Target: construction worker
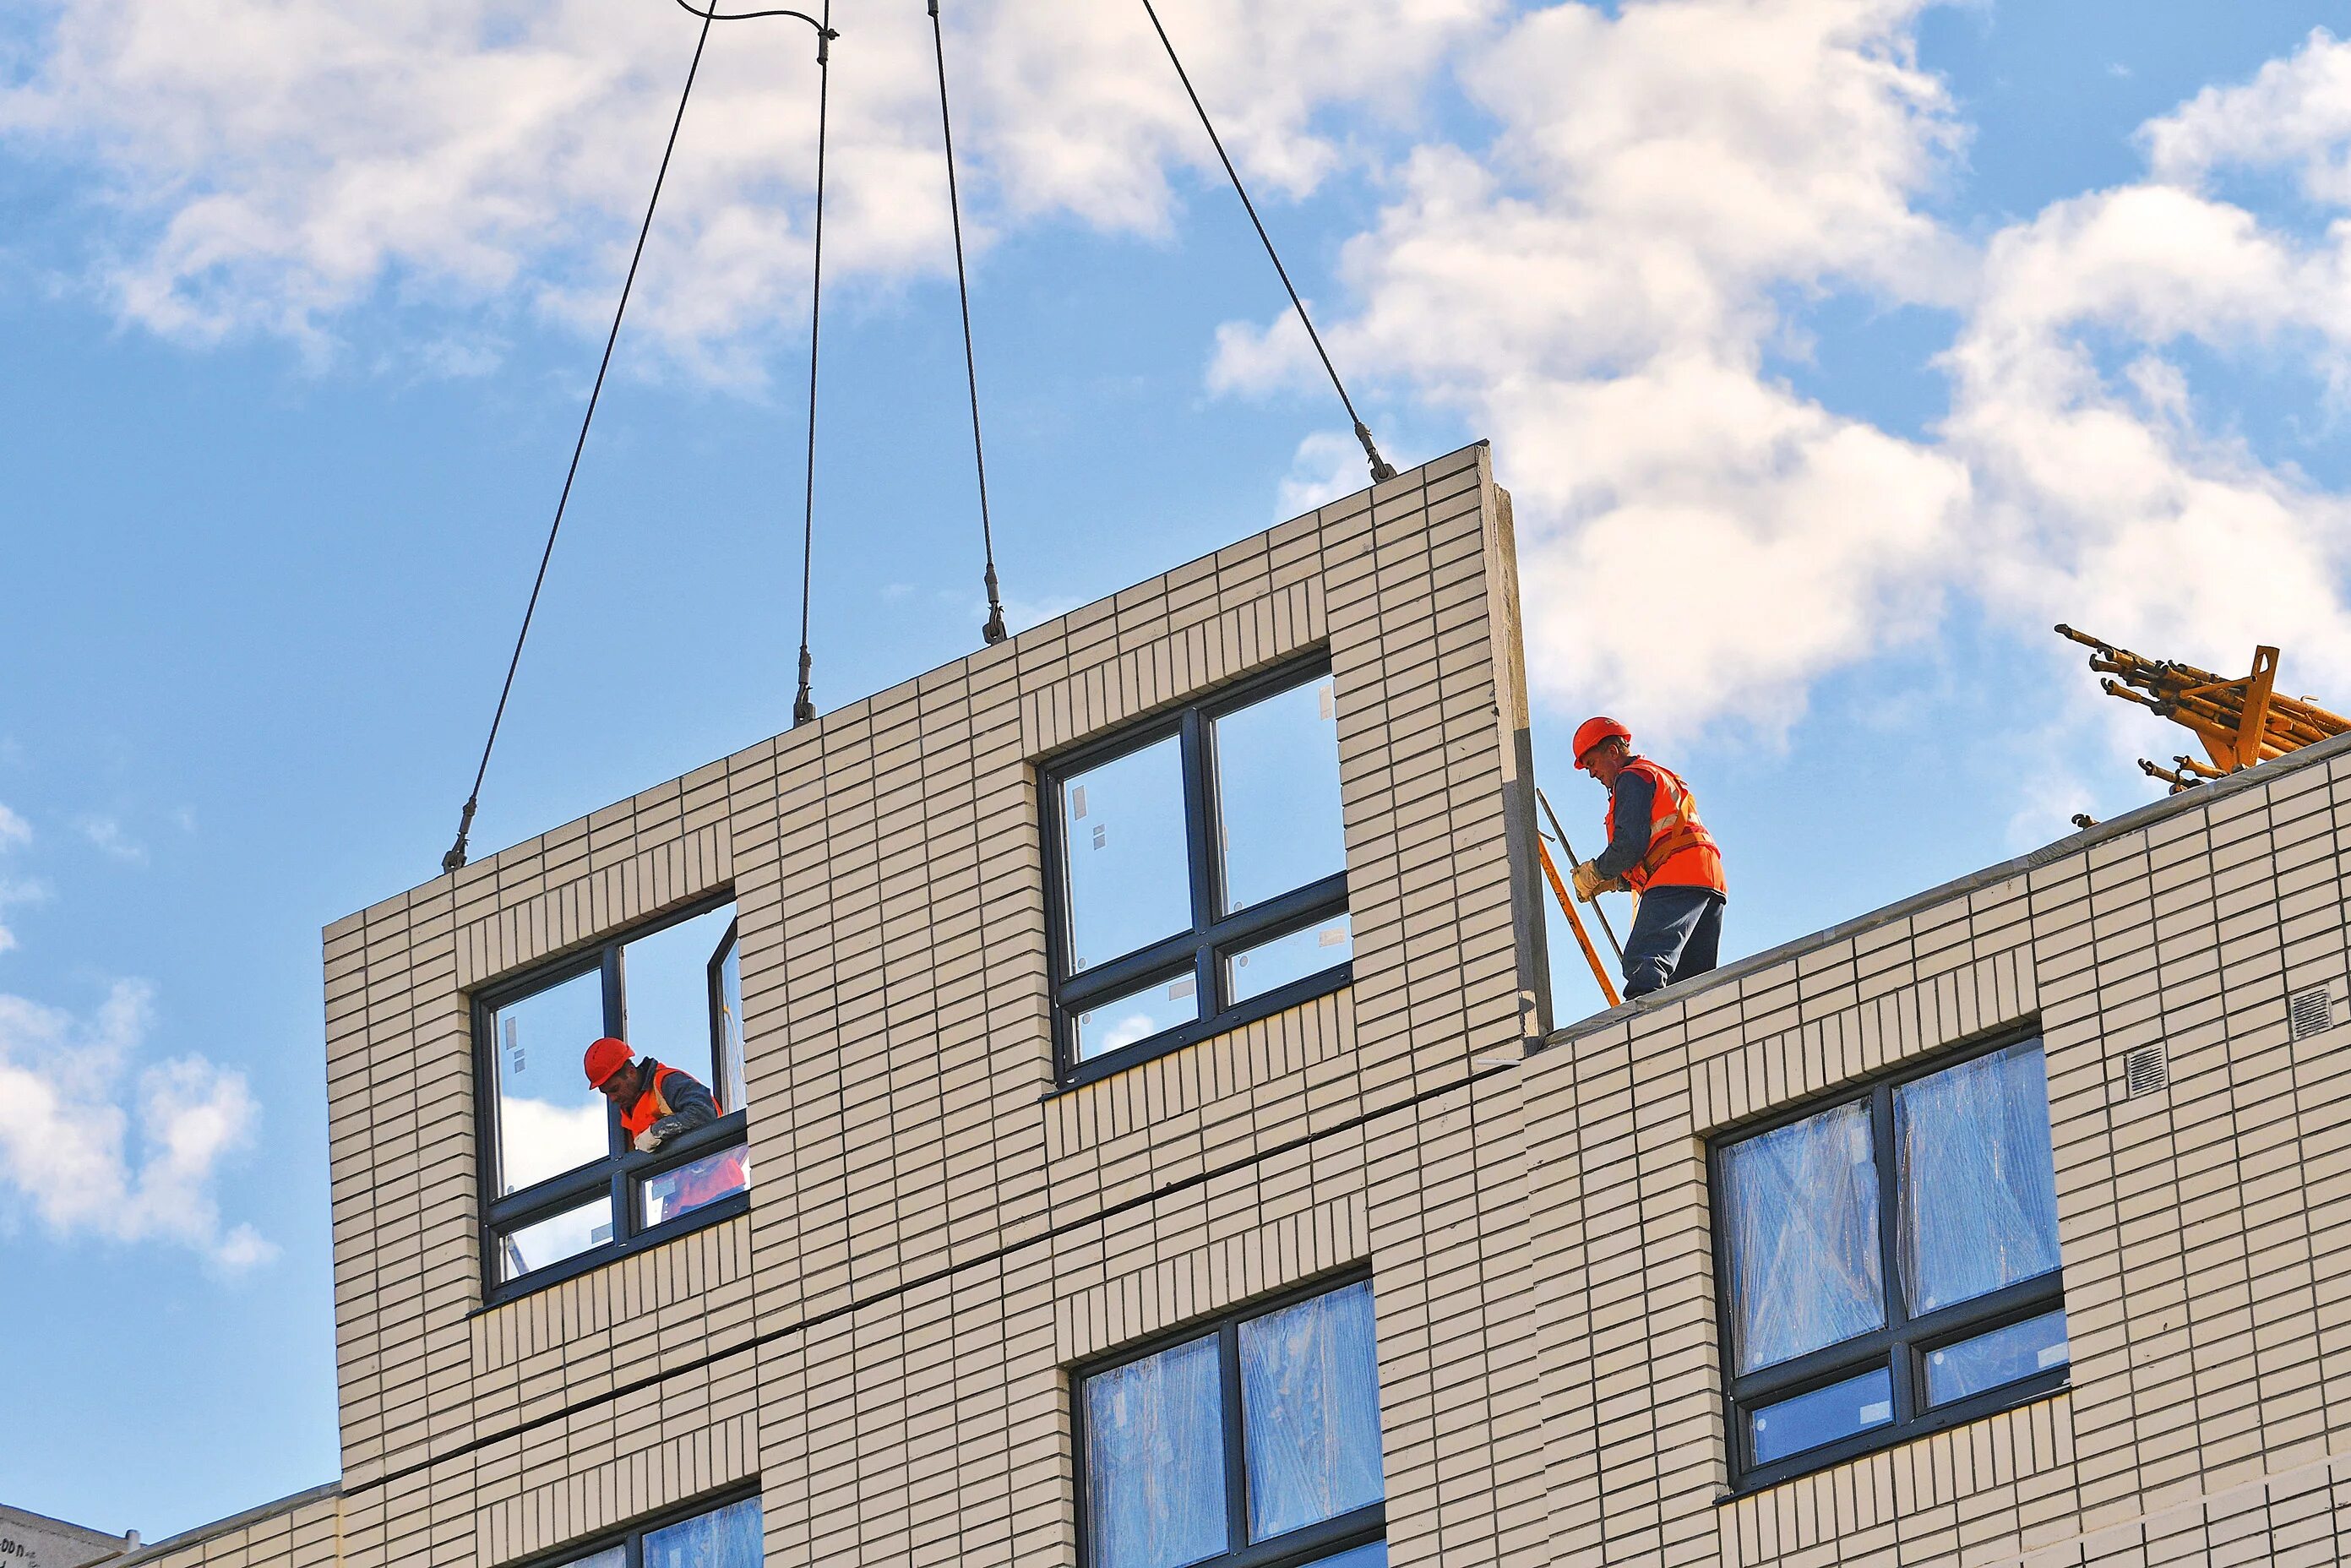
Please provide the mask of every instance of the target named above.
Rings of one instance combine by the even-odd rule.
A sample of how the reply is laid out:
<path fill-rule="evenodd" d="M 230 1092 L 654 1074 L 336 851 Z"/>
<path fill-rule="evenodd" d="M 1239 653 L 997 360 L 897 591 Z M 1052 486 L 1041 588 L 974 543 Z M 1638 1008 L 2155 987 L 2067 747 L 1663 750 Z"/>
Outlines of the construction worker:
<path fill-rule="evenodd" d="M 1578 727 L 1573 738 L 1575 763 L 1611 793 L 1605 819 L 1608 844 L 1595 859 L 1574 867 L 1573 880 L 1577 897 L 1587 904 L 1603 891 L 1630 891 L 1639 895 L 1635 917 L 1624 946 L 1625 996 L 1628 1000 L 1716 967 L 1722 912 L 1728 895 L 1718 843 L 1700 821 L 1690 789 L 1677 774 L 1632 752 L 1630 729 L 1612 717 L 1595 716 Z"/>
<path fill-rule="evenodd" d="M 688 1073 L 649 1058 L 638 1059 L 625 1040 L 605 1036 L 588 1047 L 583 1063 L 588 1082 L 620 1111 L 622 1124 L 637 1153 L 653 1153 L 668 1139 L 716 1121 L 722 1113 L 710 1090 Z M 748 1176 L 743 1148 L 684 1167 L 664 1197 L 666 1211 L 678 1214 L 744 1189 Z"/>

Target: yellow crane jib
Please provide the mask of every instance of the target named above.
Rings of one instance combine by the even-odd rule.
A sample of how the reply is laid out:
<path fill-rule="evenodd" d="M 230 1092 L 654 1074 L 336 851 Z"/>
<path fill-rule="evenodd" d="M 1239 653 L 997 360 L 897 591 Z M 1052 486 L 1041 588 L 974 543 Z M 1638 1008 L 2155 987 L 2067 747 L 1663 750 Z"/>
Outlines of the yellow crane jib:
<path fill-rule="evenodd" d="M 2232 679 L 2179 661 L 2154 661 L 2060 622 L 2055 632 L 2094 650 L 2088 667 L 2105 676 L 2100 685 L 2106 694 L 2144 707 L 2192 731 L 2204 747 L 2210 761 L 2178 754 L 2170 769 L 2142 758 L 2141 770 L 2168 784 L 2172 793 L 2351 730 L 2351 721 L 2323 708 L 2309 697 L 2286 697 L 2274 689 L 2280 650 L 2265 645 L 2256 648 L 2250 674 Z"/>

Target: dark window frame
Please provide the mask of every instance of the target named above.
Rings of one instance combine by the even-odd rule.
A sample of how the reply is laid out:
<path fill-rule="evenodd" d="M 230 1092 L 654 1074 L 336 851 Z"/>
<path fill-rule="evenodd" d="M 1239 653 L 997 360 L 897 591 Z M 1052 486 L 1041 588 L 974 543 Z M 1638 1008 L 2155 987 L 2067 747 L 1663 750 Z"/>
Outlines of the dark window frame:
<path fill-rule="evenodd" d="M 753 1499 L 762 1499 L 764 1522 L 763 1489 L 758 1480 L 730 1485 L 684 1503 L 671 1506 L 633 1521 L 621 1529 L 610 1530 L 515 1562 L 509 1568 L 563 1568 L 620 1545 L 626 1548 L 625 1568 L 644 1568 L 643 1538 L 671 1526 Z"/>
<path fill-rule="evenodd" d="M 1179 1346 L 1211 1338 L 1217 1338 L 1228 1542 L 1238 1542 L 1225 1552 L 1199 1560 L 1192 1568 L 1295 1568 L 1385 1538 L 1385 1499 L 1260 1542 L 1249 1542 L 1247 1458 L 1242 1420 L 1238 1332 L 1241 1324 L 1315 1298 L 1373 1281 L 1368 1265 L 1317 1278 L 1229 1311 L 1077 1363 L 1070 1368 L 1076 1532 L 1079 1568 L 1092 1568 L 1084 1386 L 1090 1378 Z M 1380 1433 L 1384 1468 L 1384 1423 Z"/>
<path fill-rule="evenodd" d="M 2064 1265 L 1984 1295 L 1910 1316 L 1900 1264 L 1900 1181 L 1894 1158 L 1893 1093 L 1897 1087 L 2011 1047 L 2038 1041 L 2046 1059 L 2046 1037 L 2036 1020 L 2027 1027 L 2007 1029 L 1872 1077 L 1858 1084 L 1715 1134 L 1708 1141 L 1707 1156 L 1719 1349 L 1731 1489 L 1726 1500 L 2047 1397 L 2070 1385 L 2071 1362 L 1939 1406 L 1923 1406 L 1926 1354 L 2064 1307 Z M 1734 1145 L 1838 1107 L 1867 1103 L 1878 1191 L 1878 1239 L 1886 1322 L 1871 1332 L 1743 1375 L 1736 1374 L 1726 1155 Z M 1890 1373 L 1893 1421 L 1762 1465 L 1754 1464 L 1748 1416 L 1755 1409 L 1882 1368 Z"/>
<path fill-rule="evenodd" d="M 604 1027 L 611 1033 L 623 1006 L 620 953 L 626 945 L 733 904 L 737 897 L 731 888 L 600 939 L 594 946 L 484 986 L 471 997 L 478 1156 L 479 1233 L 485 1308 L 497 1306 L 749 1210 L 750 1193 L 735 1194 L 652 1227 L 642 1224 L 643 1183 L 708 1155 L 747 1144 L 747 1111 L 736 1107 L 707 1125 L 668 1139 L 653 1154 L 636 1154 L 621 1136 L 619 1108 L 607 1104 L 608 1155 L 504 1197 L 498 1191 L 502 1146 L 494 1019 L 497 1008 L 584 975 L 601 974 Z M 597 1199 L 608 1196 L 612 1214 L 613 1239 L 509 1280 L 501 1278 L 500 1246 L 507 1234 Z M 740 917 L 730 924 L 705 972 L 710 988 L 713 1078 L 720 1077 L 724 1041 L 718 1005 L 719 961 L 740 942 Z"/>
<path fill-rule="evenodd" d="M 1223 916 L 1217 914 L 1221 867 L 1216 846 L 1213 720 L 1277 693 L 1332 674 L 1328 648 L 1213 691 L 1198 699 L 1042 762 L 1040 795 L 1057 1081 L 1063 1090 L 1094 1082 L 1136 1064 L 1343 989 L 1353 980 L 1352 958 L 1235 1005 L 1225 1005 L 1224 959 L 1233 954 L 1349 912 L 1347 872 L 1340 872 Z M 1073 976 L 1068 967 L 1072 937 L 1061 798 L 1064 779 L 1172 737 L 1180 737 L 1192 927 Z M 1076 1019 L 1087 1007 L 1161 981 L 1173 982 L 1188 973 L 1194 977 L 1201 1017 L 1091 1059 L 1079 1061 Z"/>

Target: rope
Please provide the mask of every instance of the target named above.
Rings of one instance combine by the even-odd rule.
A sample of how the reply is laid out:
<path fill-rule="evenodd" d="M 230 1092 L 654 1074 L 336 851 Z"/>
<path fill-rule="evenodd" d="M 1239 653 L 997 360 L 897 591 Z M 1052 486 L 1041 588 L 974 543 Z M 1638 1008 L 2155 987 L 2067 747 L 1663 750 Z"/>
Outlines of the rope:
<path fill-rule="evenodd" d="M 1141 2 L 1231 182 L 1350 419 L 1369 462 L 1372 477 L 1376 482 L 1395 478 L 1396 470 L 1381 456 L 1367 425 L 1358 414 L 1296 288 L 1165 27 L 1151 0 Z"/>
<path fill-rule="evenodd" d="M 819 61 L 821 72 L 828 59 L 830 40 L 839 36 L 825 24 L 797 11 L 779 9 L 732 14 L 700 10 L 683 0 L 676 3 L 703 22 L 583 416 L 473 784 L 464 806 L 456 836 L 441 864 L 444 874 L 465 866 L 468 839 L 478 808 L 478 797 L 511 695 L 519 663 L 559 533 L 626 311 L 713 24 L 779 16 L 807 21 L 819 34 Z M 821 190 L 821 113 L 820 110 L 820 186 Z"/>
<path fill-rule="evenodd" d="M 830 26 L 831 0 L 825 0 L 822 20 L 819 24 L 820 107 L 812 252 L 811 319 L 804 501 L 803 570 L 797 692 L 791 714 L 794 727 L 817 717 L 810 687 L 810 613 L 813 531 L 813 487 L 817 434 L 819 351 L 821 293 L 821 267 L 829 92 L 829 39 L 835 36 Z"/>
<path fill-rule="evenodd" d="M 467 839 L 477 810 L 479 793 L 509 699 L 522 653 L 546 578 L 590 431 L 612 359 L 617 338 L 643 254 L 657 205 L 715 17 L 705 13 L 689 68 L 576 441 L 471 790 L 464 805 L 456 838 L 441 862 L 445 874 L 465 865 Z"/>
<path fill-rule="evenodd" d="M 1003 641 L 1008 637 L 992 547 L 992 530 L 988 507 L 967 268 L 960 218 L 939 0 L 929 0 L 929 14 L 933 23 L 941 113 L 967 369 L 985 560 L 984 579 L 989 614 L 983 629 L 984 641 L 990 645 Z"/>

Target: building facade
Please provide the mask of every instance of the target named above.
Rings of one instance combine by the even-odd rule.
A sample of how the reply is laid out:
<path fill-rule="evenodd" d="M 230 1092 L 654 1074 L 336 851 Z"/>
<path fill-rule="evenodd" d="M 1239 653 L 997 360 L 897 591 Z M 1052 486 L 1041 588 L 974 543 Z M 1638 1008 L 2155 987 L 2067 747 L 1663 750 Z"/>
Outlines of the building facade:
<path fill-rule="evenodd" d="M 1510 512 L 1476 445 L 339 921 L 324 934 L 342 1469 L 334 1486 L 141 1552 L 160 1568 L 701 1563 L 1303 1564 L 2339 1562 L 2351 1527 L 2351 992 L 2342 902 L 2351 750 L 2315 747 L 1562 1030 L 1550 1019 Z M 643 1153 L 580 1078 L 580 1048 L 601 1032 L 713 1086 L 717 1121 Z"/>

